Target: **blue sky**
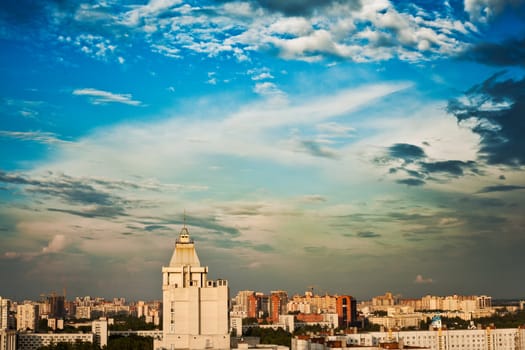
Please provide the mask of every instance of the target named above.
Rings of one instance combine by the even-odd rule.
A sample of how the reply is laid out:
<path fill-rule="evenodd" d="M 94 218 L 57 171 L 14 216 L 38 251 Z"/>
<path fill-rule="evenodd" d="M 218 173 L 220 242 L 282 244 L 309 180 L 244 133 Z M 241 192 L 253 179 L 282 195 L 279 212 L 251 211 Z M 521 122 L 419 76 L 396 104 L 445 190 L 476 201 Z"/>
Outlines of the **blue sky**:
<path fill-rule="evenodd" d="M 331 293 L 347 293 L 363 299 L 389 290 L 410 298 L 427 294 L 489 294 L 499 298 L 523 296 L 524 233 L 525 143 L 523 138 L 525 107 L 525 3 L 517 0 L 413 1 L 306 0 L 198 1 L 170 0 L 134 1 L 6 1 L 0 5 L 0 150 L 0 295 L 14 298 L 33 297 L 66 287 L 69 295 L 126 296 L 132 298 L 160 298 L 161 267 L 167 264 L 186 211 L 186 222 L 212 278 L 227 278 L 233 292 L 243 289 L 303 291 L 311 284 Z"/>

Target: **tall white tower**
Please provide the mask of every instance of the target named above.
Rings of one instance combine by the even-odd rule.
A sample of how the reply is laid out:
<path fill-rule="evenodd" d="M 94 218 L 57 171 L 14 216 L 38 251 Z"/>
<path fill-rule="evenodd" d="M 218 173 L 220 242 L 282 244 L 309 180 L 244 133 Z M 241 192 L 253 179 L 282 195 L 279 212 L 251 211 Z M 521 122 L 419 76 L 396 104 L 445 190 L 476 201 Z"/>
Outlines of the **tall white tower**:
<path fill-rule="evenodd" d="M 163 339 L 155 342 L 154 346 L 155 350 L 164 349 L 191 349 L 195 350 L 204 349 L 219 349 L 223 350 L 230 349 L 230 341 L 228 315 L 228 308 L 229 292 L 226 280 L 211 281 L 207 279 L 208 268 L 201 266 L 195 248 L 194 243 L 190 238 L 187 228 L 183 227 L 176 242 L 175 247 L 169 266 L 162 268 L 163 282 Z"/>

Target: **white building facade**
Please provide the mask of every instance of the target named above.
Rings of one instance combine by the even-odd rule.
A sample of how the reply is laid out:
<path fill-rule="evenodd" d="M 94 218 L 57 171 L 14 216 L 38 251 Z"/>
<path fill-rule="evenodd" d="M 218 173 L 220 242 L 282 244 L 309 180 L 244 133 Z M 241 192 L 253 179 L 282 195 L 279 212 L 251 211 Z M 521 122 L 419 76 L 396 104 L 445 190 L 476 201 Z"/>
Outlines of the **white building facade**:
<path fill-rule="evenodd" d="M 18 336 L 18 341 L 17 350 L 36 350 L 43 346 L 47 346 L 52 344 L 56 344 L 62 342 L 73 343 L 81 342 L 92 343 L 94 334 L 90 333 L 25 333 L 27 334 L 21 333 Z"/>
<path fill-rule="evenodd" d="M 325 350 L 330 348 L 325 345 L 331 341 L 335 341 L 339 340 L 346 347 L 368 347 L 375 348 L 379 347 L 381 343 L 397 342 L 406 346 L 426 348 L 432 350 L 525 350 L 525 328 L 511 328 L 505 329 L 463 330 L 442 330 L 420 331 L 378 332 L 349 334 L 344 336 L 327 336 L 324 343 L 316 343 L 306 339 L 300 339 L 295 336 L 292 340 L 292 350 Z"/>
<path fill-rule="evenodd" d="M 185 226 L 179 234 L 169 266 L 162 268 L 163 284 L 163 339 L 154 341 L 154 350 L 167 349 L 171 350 L 180 349 L 230 349 L 230 336 L 229 331 L 228 308 L 229 293 L 227 281 L 223 280 L 212 281 L 207 279 L 208 267 L 201 266 L 195 248 L 194 243 L 190 238 L 188 230 Z"/>

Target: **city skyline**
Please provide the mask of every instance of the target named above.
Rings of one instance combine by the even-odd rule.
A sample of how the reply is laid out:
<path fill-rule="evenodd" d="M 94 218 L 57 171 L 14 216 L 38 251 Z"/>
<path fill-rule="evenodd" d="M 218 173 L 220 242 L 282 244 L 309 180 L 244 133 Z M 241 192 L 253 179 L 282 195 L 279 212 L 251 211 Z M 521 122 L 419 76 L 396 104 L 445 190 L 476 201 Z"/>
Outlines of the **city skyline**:
<path fill-rule="evenodd" d="M 0 116 L 0 296 L 25 298 L 66 287 L 70 295 L 124 296 L 128 298 L 161 299 L 161 267 L 167 264 L 181 226 L 187 225 L 204 266 L 214 266 L 209 277 L 227 279 L 232 291 L 284 289 L 294 294 L 316 285 L 334 294 L 350 294 L 359 300 L 391 290 L 408 297 L 425 295 L 484 294 L 497 298 L 523 298 L 525 281 L 520 277 L 524 263 L 525 145 L 523 138 L 525 107 L 525 1 L 477 0 L 432 2 L 335 0 L 317 1 L 265 1 L 103 0 L 35 2 L 24 0 L 0 3 Z"/>

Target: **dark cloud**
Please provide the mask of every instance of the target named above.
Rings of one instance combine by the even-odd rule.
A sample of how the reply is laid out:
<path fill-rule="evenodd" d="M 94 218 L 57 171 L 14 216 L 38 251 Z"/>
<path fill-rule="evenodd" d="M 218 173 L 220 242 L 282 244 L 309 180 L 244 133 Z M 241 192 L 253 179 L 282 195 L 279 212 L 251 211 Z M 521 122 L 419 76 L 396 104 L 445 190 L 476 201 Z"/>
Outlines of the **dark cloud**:
<path fill-rule="evenodd" d="M 410 176 L 417 178 L 421 178 L 421 179 L 425 177 L 426 176 L 422 173 L 421 172 L 409 169 L 404 169 L 406 173 Z"/>
<path fill-rule="evenodd" d="M 307 246 L 303 248 L 306 253 L 311 254 L 322 254 L 326 253 L 327 249 L 326 247 L 318 246 Z"/>
<path fill-rule="evenodd" d="M 402 143 L 398 143 L 393 145 L 388 148 L 388 152 L 391 157 L 401 159 L 408 163 L 427 157 L 423 149 L 417 146 L 410 144 Z"/>
<path fill-rule="evenodd" d="M 402 184 L 409 186 L 421 186 L 425 184 L 425 181 L 418 179 L 410 178 L 406 178 L 408 179 L 400 179 L 396 181 L 397 183 Z"/>
<path fill-rule="evenodd" d="M 422 162 L 420 163 L 422 171 L 429 173 L 447 173 L 453 176 L 464 176 L 464 171 L 468 169 L 474 172 L 478 172 L 475 161 L 467 161 L 467 162 L 456 160 L 447 160 L 449 161 L 427 162 Z"/>
<path fill-rule="evenodd" d="M 14 26 L 24 26 L 28 28 L 36 28 L 48 24 L 55 24 L 56 19 L 72 18 L 80 4 L 79 2 L 72 0 L 50 0 L 46 1 L 24 0 L 4 0 L 0 2 L 0 22 L 4 21 Z M 85 4 L 93 3 L 95 1 L 87 0 Z"/>
<path fill-rule="evenodd" d="M 27 193 L 43 195 L 62 199 L 69 204 L 96 205 L 105 206 L 111 206 L 123 201 L 122 198 L 96 188 L 89 183 L 89 179 L 74 178 L 63 174 L 57 175 L 51 174 L 45 177 L 40 178 L 30 177 L 21 174 L 13 173 L 0 172 L 0 182 L 17 185 L 26 185 L 25 189 Z"/>
<path fill-rule="evenodd" d="M 249 241 L 238 241 L 230 239 L 221 239 L 212 241 L 213 246 L 225 249 L 232 249 L 245 248 L 250 249 L 261 252 L 270 252 L 276 250 L 271 245 L 267 244 L 254 244 Z"/>
<path fill-rule="evenodd" d="M 381 236 L 380 234 L 370 231 L 362 231 L 357 233 L 357 237 L 364 238 L 376 238 Z"/>
<path fill-rule="evenodd" d="M 240 236 L 240 232 L 238 228 L 223 225 L 219 223 L 215 217 L 200 217 L 188 215 L 185 215 L 184 218 L 178 219 L 169 219 L 157 218 L 142 222 L 141 223 L 147 227 L 161 228 L 167 225 L 176 225 L 180 226 L 184 225 L 192 227 L 202 228 L 213 232 L 217 234 L 222 235 L 226 234 L 230 236 L 236 237 Z M 190 234 L 192 233 L 190 227 Z M 201 238 L 205 239 L 204 237 Z"/>
<path fill-rule="evenodd" d="M 169 229 L 169 227 L 162 225 L 148 225 L 143 228 L 147 231 L 149 231 L 162 230 Z"/>
<path fill-rule="evenodd" d="M 308 153 L 314 156 L 319 157 L 330 158 L 332 159 L 337 158 L 337 155 L 332 151 L 323 147 L 317 142 L 309 140 L 303 140 L 305 141 L 301 141 L 301 145 L 304 150 Z"/>
<path fill-rule="evenodd" d="M 494 43 L 486 42 L 477 44 L 461 54 L 459 58 L 493 66 L 520 66 L 525 67 L 525 38 L 520 39 L 512 39 L 499 43 Z"/>
<path fill-rule="evenodd" d="M 285 0 L 287 1 L 279 0 L 254 0 L 255 3 L 272 12 L 279 12 L 285 15 L 290 16 L 310 15 L 318 11 L 335 4 L 338 4 L 350 7 L 352 9 L 357 10 L 361 8 L 361 0 Z"/>
<path fill-rule="evenodd" d="M 479 207 L 493 207 L 502 208 L 507 206 L 506 202 L 498 198 L 470 198 L 464 197 L 460 199 L 460 202 L 471 202 L 478 206 Z"/>
<path fill-rule="evenodd" d="M 255 250 L 263 252 L 270 252 L 276 250 L 271 245 L 267 244 L 256 244 L 252 246 Z"/>
<path fill-rule="evenodd" d="M 466 92 L 464 99 L 456 99 L 449 101 L 447 110 L 457 118 L 458 122 L 466 121 L 475 122 L 471 130 L 481 137 L 480 157 L 489 164 L 501 164 L 513 166 L 519 166 L 525 164 L 525 138 L 522 133 L 525 128 L 525 78 L 521 80 L 500 80 L 504 72 L 495 74 L 480 84 L 474 86 Z"/>
<path fill-rule="evenodd" d="M 62 209 L 54 208 L 48 208 L 48 211 L 60 212 L 83 217 L 90 218 L 113 218 L 121 216 L 126 216 L 127 214 L 120 208 L 113 206 L 98 206 L 94 208 L 86 210 Z"/>
<path fill-rule="evenodd" d="M 525 189 L 525 186 L 507 185 L 497 185 L 493 186 L 489 186 L 485 187 L 478 192 L 479 193 L 499 192 L 505 192 L 510 191 L 521 190 Z"/>
<path fill-rule="evenodd" d="M 427 216 L 419 214 L 411 213 L 396 212 L 392 212 L 385 215 L 389 218 L 391 218 L 396 220 L 405 221 L 418 221 L 424 220 L 429 218 L 429 216 Z"/>

